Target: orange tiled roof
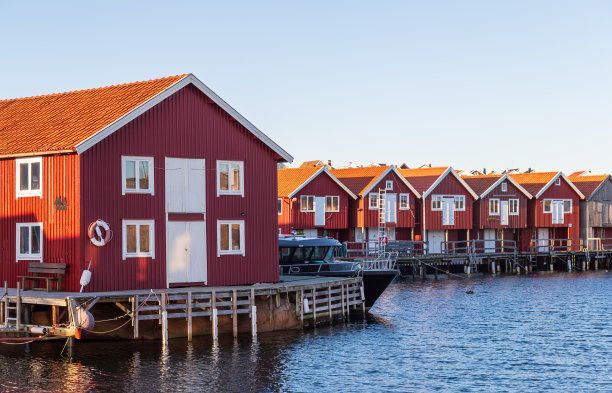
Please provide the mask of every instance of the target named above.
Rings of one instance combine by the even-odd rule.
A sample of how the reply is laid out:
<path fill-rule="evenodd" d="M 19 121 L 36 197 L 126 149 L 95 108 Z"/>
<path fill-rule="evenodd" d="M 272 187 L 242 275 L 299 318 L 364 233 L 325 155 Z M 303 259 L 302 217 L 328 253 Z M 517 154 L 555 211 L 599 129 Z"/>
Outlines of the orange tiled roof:
<path fill-rule="evenodd" d="M 531 172 L 533 173 L 528 173 L 510 174 L 509 176 L 511 177 L 524 188 L 530 193 L 535 196 L 539 193 L 541 189 L 553 179 L 559 172 Z"/>
<path fill-rule="evenodd" d="M 491 174 L 489 175 L 461 176 L 464 180 L 476 194 L 480 196 L 504 175 L 498 174 Z"/>
<path fill-rule="evenodd" d="M 278 197 L 286 197 L 290 195 L 319 170 L 320 170 L 321 166 L 316 167 L 285 168 L 277 170 L 278 188 Z"/>
<path fill-rule="evenodd" d="M 375 184 L 382 174 L 389 169 L 389 166 L 376 166 L 372 167 L 347 168 L 339 169 L 333 169 L 329 171 L 336 177 L 352 192 L 356 195 L 363 195 L 363 192 Z"/>
<path fill-rule="evenodd" d="M 23 98 L 0 100 L 0 156 L 45 152 L 75 150 L 77 145 L 155 96 L 188 75 L 180 75 L 159 79 L 70 92 Z"/>
<path fill-rule="evenodd" d="M 584 196 L 588 198 L 600 186 L 602 182 L 608 179 L 609 175 L 589 175 L 585 176 L 579 175 L 573 175 L 568 178 L 577 187 Z"/>
<path fill-rule="evenodd" d="M 425 167 L 427 168 L 400 169 L 399 171 L 413 186 L 417 191 L 423 195 L 438 179 L 449 167 Z"/>

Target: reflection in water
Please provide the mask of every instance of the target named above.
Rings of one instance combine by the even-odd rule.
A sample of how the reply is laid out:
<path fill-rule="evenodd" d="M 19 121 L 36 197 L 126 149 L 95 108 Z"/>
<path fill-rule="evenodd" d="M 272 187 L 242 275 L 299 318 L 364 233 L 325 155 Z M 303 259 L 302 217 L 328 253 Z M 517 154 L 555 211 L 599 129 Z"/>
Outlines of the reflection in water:
<path fill-rule="evenodd" d="M 605 273 L 566 274 L 531 277 L 493 277 L 419 282 L 401 281 L 394 283 L 379 301 L 367 320 L 319 327 L 314 330 L 261 333 L 256 337 L 223 335 L 216 342 L 209 337 L 195 337 L 191 344 L 184 340 L 171 340 L 166 347 L 155 341 L 75 342 L 72 362 L 63 361 L 60 356 L 64 342 L 36 343 L 29 347 L 0 345 L 0 391 L 102 391 L 173 392 L 216 391 L 222 392 L 279 391 L 299 392 L 329 391 L 607 391 L 612 385 L 612 334 L 608 333 L 612 322 L 612 275 Z"/>

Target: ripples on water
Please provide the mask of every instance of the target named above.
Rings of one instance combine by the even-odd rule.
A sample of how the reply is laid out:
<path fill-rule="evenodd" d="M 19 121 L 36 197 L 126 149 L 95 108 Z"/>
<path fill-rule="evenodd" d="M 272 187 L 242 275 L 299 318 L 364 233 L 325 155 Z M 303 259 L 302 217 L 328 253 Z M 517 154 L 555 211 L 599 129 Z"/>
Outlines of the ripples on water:
<path fill-rule="evenodd" d="M 0 345 L 0 390 L 5 391 L 95 391 L 189 392 L 202 391 L 227 392 L 260 391 L 316 392 L 325 391 L 457 391 L 461 392 L 486 391 L 540 392 L 545 391 L 612 391 L 612 305 L 612 273 L 590 273 L 508 277 L 477 277 L 467 280 L 448 280 L 417 282 L 399 281 L 393 284 L 379 301 L 366 321 L 318 327 L 314 330 L 261 334 L 255 342 L 247 335 L 236 340 L 222 335 L 217 345 L 207 337 L 195 338 L 191 344 L 183 340 L 172 340 L 166 349 L 157 342 L 76 342 L 72 362 L 60 359 L 63 343 L 34 343 L 30 347 Z"/>

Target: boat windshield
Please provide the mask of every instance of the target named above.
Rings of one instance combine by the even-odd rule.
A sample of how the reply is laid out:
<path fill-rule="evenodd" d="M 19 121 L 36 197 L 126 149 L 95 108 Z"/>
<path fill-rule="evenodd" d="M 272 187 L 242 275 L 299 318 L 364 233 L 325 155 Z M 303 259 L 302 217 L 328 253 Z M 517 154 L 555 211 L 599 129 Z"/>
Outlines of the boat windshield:
<path fill-rule="evenodd" d="M 279 258 L 281 264 L 294 264 L 316 262 L 320 263 L 329 261 L 332 257 L 333 251 L 332 247 L 328 246 L 313 246 L 309 247 L 280 247 Z"/>

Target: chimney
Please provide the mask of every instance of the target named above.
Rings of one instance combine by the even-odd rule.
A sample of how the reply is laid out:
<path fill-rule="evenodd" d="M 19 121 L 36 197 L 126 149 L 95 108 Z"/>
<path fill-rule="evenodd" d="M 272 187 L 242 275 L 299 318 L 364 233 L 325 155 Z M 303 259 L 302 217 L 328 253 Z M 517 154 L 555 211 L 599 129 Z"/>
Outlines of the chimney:
<path fill-rule="evenodd" d="M 485 174 L 486 176 L 487 172 L 486 168 L 483 168 L 483 174 Z"/>
<path fill-rule="evenodd" d="M 328 160 L 328 164 L 327 164 L 331 169 L 332 165 L 332 161 L 330 160 Z"/>

